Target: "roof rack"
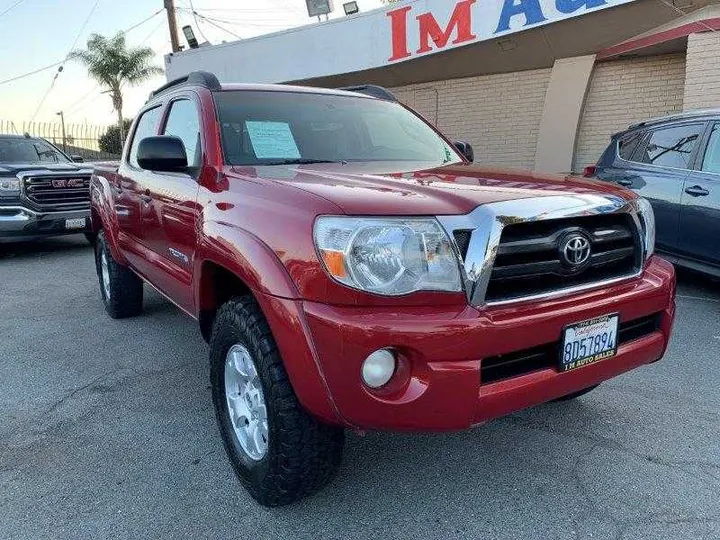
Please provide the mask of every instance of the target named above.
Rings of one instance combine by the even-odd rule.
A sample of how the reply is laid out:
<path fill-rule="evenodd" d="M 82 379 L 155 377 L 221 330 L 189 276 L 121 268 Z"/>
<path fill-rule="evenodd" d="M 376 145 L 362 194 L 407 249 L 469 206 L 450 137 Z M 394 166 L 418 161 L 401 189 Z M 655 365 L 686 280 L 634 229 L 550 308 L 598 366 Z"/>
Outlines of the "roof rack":
<path fill-rule="evenodd" d="M 705 116 L 713 116 L 720 115 L 720 108 L 711 108 L 709 109 L 699 109 L 681 112 L 660 117 L 656 117 L 642 122 L 631 124 L 628 129 L 632 129 L 661 122 L 672 120 L 677 120 Z"/>
<path fill-rule="evenodd" d="M 379 99 L 389 101 L 397 101 L 397 99 L 388 89 L 375 85 L 371 85 L 362 85 L 345 87 L 337 88 L 340 90 L 364 94 Z"/>
<path fill-rule="evenodd" d="M 187 75 L 173 80 L 161 86 L 150 94 L 148 99 L 151 99 L 159 95 L 169 89 L 186 84 L 191 85 L 201 86 L 213 91 L 218 91 L 222 89 L 219 81 L 215 75 L 211 73 L 203 71 L 196 71 L 190 73 Z"/>

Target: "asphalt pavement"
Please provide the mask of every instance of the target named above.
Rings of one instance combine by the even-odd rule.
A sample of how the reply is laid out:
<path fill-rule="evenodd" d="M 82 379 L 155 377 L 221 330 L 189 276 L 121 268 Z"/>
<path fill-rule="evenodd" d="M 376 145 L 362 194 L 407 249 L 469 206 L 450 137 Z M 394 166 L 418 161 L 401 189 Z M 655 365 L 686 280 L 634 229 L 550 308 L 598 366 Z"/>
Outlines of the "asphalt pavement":
<path fill-rule="evenodd" d="M 270 510 L 258 506 L 240 487 L 224 454 L 215 423 L 208 380 L 207 349 L 194 322 L 157 294 L 147 290 L 144 316 L 113 322 L 102 309 L 90 246 L 81 236 L 0 248 L 0 539 L 210 538 L 263 539 L 337 538 L 480 539 L 719 539 L 720 530 L 720 285 L 692 274 L 681 274 L 675 334 L 665 360 L 614 379 L 575 402 L 543 405 L 459 434 L 349 434 L 342 469 L 332 484 L 318 495 L 285 508 Z"/>

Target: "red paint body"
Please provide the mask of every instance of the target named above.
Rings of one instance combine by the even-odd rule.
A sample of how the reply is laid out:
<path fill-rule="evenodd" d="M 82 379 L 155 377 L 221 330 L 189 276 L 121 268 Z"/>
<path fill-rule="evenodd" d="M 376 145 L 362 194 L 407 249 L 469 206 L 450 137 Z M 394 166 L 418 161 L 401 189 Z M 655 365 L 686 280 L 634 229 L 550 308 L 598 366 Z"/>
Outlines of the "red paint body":
<path fill-rule="evenodd" d="M 131 268 L 196 320 L 218 308 L 217 272 L 234 275 L 253 293 L 265 313 L 301 404 L 324 421 L 356 428 L 430 430 L 460 429 L 588 387 L 626 371 L 660 359 L 668 343 L 674 315 L 675 280 L 672 265 L 651 257 L 641 277 L 623 283 L 560 298 L 479 309 L 469 305 L 465 293 L 418 292 L 402 297 L 384 297 L 354 290 L 331 280 L 319 261 L 313 243 L 313 224 L 319 215 L 462 215 L 485 203 L 569 193 L 610 193 L 630 200 L 636 195 L 615 185 L 576 178 L 558 178 L 476 167 L 468 164 L 427 171 L 406 171 L 397 164 L 306 165 L 287 167 L 230 167 L 224 164 L 212 94 L 203 88 L 181 87 L 154 100 L 164 107 L 177 98 L 190 98 L 199 105 L 203 163 L 197 181 L 183 174 L 152 173 L 130 167 L 125 156 L 119 166 L 98 166 L 91 185 L 93 228 L 105 228 L 114 257 Z M 621 346 L 616 357 L 566 373 L 545 369 L 491 384 L 482 384 L 479 371 L 483 358 L 558 341 L 565 325 L 617 311 L 622 321 L 662 312 L 661 330 Z M 386 389 L 372 392 L 361 384 L 360 363 L 370 352 L 390 346 L 402 353 L 398 372 Z M 171 250 L 186 257 L 187 261 L 170 255 Z"/>

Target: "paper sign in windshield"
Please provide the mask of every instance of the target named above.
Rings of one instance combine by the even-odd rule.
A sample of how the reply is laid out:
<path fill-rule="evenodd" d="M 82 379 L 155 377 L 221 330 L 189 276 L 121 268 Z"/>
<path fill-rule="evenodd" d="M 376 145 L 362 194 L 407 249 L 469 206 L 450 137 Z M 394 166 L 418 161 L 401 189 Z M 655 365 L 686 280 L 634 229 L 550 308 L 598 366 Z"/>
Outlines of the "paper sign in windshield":
<path fill-rule="evenodd" d="M 246 126 L 256 157 L 260 159 L 296 159 L 301 157 L 289 124 L 284 122 L 247 121 Z"/>

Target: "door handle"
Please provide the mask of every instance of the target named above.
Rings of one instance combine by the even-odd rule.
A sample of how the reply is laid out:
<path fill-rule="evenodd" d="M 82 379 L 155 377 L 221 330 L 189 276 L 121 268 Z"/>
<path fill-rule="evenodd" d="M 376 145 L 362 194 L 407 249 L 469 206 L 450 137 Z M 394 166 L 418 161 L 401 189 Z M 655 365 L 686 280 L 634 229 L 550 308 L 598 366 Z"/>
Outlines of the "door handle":
<path fill-rule="evenodd" d="M 633 185 L 633 181 L 631 180 L 623 179 L 619 179 L 621 180 L 617 180 L 616 183 L 623 186 L 628 187 Z"/>
<path fill-rule="evenodd" d="M 706 189 L 705 189 L 698 185 L 697 185 L 685 189 L 685 192 L 690 195 L 696 197 L 709 195 L 710 192 Z"/>

